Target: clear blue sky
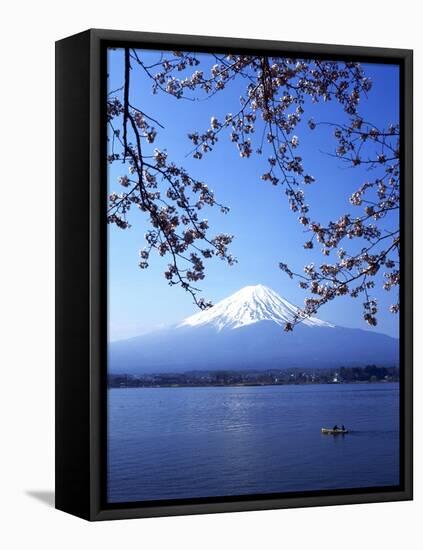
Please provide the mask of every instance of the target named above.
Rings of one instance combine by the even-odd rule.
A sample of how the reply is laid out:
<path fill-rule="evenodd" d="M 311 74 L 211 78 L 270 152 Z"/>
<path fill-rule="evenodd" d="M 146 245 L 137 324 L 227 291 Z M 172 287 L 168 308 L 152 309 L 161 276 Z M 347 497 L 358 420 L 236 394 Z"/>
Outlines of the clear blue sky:
<path fill-rule="evenodd" d="M 211 234 L 226 232 L 236 235 L 230 249 L 239 262 L 231 267 L 218 259 L 206 260 L 206 277 L 201 283 L 202 295 L 216 303 L 244 286 L 259 283 L 269 286 L 292 303 L 302 305 L 309 293 L 299 288 L 297 282 L 288 278 L 278 267 L 280 260 L 286 263 L 295 271 L 302 272 L 303 266 L 311 262 L 322 263 L 324 258 L 318 250 L 304 250 L 303 246 L 306 236 L 297 220 L 297 214 L 291 213 L 282 187 L 275 187 L 259 178 L 266 169 L 266 155 L 242 160 L 227 134 L 222 134 L 216 148 L 200 161 L 185 156 L 192 149 L 186 134 L 191 131 L 208 129 L 211 115 L 221 118 L 228 112 L 236 113 L 239 108 L 239 96 L 246 82 L 237 82 L 208 100 L 194 102 L 179 100 L 162 93 L 151 94 L 151 81 L 136 68 L 131 77 L 132 102 L 164 125 L 166 130 L 160 130 L 154 146 L 167 150 L 169 158 L 209 185 L 219 201 L 232 209 L 226 216 L 216 208 L 203 209 L 202 216 L 210 221 Z M 169 287 L 163 275 L 168 261 L 152 253 L 148 270 L 138 268 L 139 250 L 145 246 L 144 235 L 149 225 L 140 212 L 134 211 L 130 217 L 132 228 L 124 230 L 109 225 L 109 339 L 114 340 L 134 336 L 158 327 L 174 323 L 197 311 L 188 293 L 177 287 Z M 308 119 L 340 122 L 345 116 L 338 104 L 331 102 L 307 106 L 304 120 L 295 132 L 300 138 L 299 154 L 303 157 L 306 171 L 316 177 L 316 183 L 307 187 L 307 201 L 311 208 L 312 218 L 324 223 L 347 212 L 360 215 L 362 210 L 349 204 L 348 197 L 366 178 L 366 170 L 359 168 L 350 168 L 325 153 L 334 152 L 333 130 L 321 126 L 311 132 L 306 125 Z M 397 66 L 368 64 L 362 66 L 374 83 L 368 98 L 361 101 L 360 114 L 377 125 L 384 126 L 399 120 L 399 70 Z M 388 312 L 389 304 L 395 302 L 395 294 L 387 292 L 379 286 L 372 292 L 379 302 L 378 327 L 370 329 L 362 319 L 361 299 L 340 298 L 320 309 L 319 317 L 339 325 L 369 329 L 397 336 L 399 317 Z M 109 91 L 119 88 L 123 82 L 123 49 L 108 51 Z M 117 183 L 118 176 L 125 174 L 125 166 L 115 162 L 108 171 L 109 190 L 123 190 Z M 207 73 L 215 61 L 207 55 L 202 53 L 200 68 Z M 150 61 L 158 61 L 161 52 L 140 51 L 139 55 Z"/>

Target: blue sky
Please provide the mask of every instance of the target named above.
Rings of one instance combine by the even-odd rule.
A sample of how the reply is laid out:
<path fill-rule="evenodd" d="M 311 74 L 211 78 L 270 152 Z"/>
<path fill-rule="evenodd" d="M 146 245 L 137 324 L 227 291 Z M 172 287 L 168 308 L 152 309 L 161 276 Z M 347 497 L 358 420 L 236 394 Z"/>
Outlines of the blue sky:
<path fill-rule="evenodd" d="M 322 263 L 324 258 L 318 250 L 304 250 L 305 237 L 296 215 L 289 210 L 284 190 L 260 179 L 261 174 L 266 170 L 266 155 L 242 159 L 226 133 L 222 134 L 214 151 L 199 161 L 186 156 L 192 147 L 187 137 L 188 132 L 208 129 L 211 115 L 221 118 L 228 112 L 236 113 L 239 108 L 239 96 L 246 83 L 238 81 L 211 99 L 193 102 L 180 100 L 162 93 L 151 94 L 151 81 L 136 68 L 131 77 L 132 102 L 164 125 L 166 129 L 159 131 L 154 147 L 165 148 L 174 162 L 185 167 L 193 176 L 203 180 L 214 190 L 217 200 L 231 208 L 229 214 L 224 215 L 216 208 L 205 209 L 201 215 L 210 221 L 211 234 L 226 232 L 236 235 L 230 250 L 239 262 L 231 267 L 218 259 L 206 260 L 206 277 L 201 283 L 204 297 L 216 302 L 245 286 L 259 283 L 269 286 L 292 303 L 302 305 L 309 293 L 299 288 L 296 280 L 291 280 L 277 267 L 280 260 L 286 263 L 295 271 L 299 272 L 310 262 Z M 149 225 L 142 214 L 134 211 L 130 216 L 131 228 L 123 231 L 109 224 L 109 254 L 108 277 L 109 299 L 109 339 L 114 340 L 130 337 L 164 325 L 172 324 L 197 311 L 190 296 L 178 287 L 169 287 L 163 275 L 168 261 L 152 253 L 148 269 L 142 270 L 138 267 L 139 250 L 145 246 L 144 235 Z M 309 118 L 319 121 L 335 121 L 346 120 L 342 110 L 335 102 L 307 106 L 304 120 L 295 132 L 300 138 L 299 154 L 303 157 L 305 170 L 316 178 L 316 183 L 307 187 L 307 201 L 310 206 L 313 219 L 324 223 L 347 212 L 360 216 L 362 209 L 349 205 L 348 196 L 368 178 L 364 169 L 348 167 L 326 153 L 334 152 L 335 142 L 332 129 L 320 127 L 313 131 L 309 130 L 306 123 Z M 360 103 L 360 115 L 383 127 L 399 120 L 399 68 L 393 65 L 364 64 L 363 68 L 374 84 L 371 93 Z M 340 298 L 321 308 L 319 317 L 339 325 L 373 330 L 397 336 L 399 317 L 388 312 L 389 305 L 395 301 L 395 294 L 387 292 L 379 285 L 372 294 L 379 302 L 378 327 L 370 329 L 362 319 L 362 299 Z M 109 91 L 119 88 L 123 81 L 123 49 L 108 51 Z M 116 178 L 126 173 L 123 164 L 115 163 L 108 168 L 108 190 L 121 190 Z M 206 54 L 202 54 L 200 68 L 206 72 L 215 61 Z M 157 61 L 161 52 L 140 51 L 139 55 L 148 60 Z"/>

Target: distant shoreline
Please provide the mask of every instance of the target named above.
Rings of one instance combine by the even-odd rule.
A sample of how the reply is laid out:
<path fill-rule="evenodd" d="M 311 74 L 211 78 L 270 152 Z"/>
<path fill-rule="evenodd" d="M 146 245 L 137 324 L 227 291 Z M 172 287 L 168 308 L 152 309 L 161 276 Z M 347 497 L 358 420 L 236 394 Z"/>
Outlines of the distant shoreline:
<path fill-rule="evenodd" d="M 137 387 L 146 388 L 175 387 L 248 387 L 327 384 L 331 385 L 377 383 L 398 382 L 400 377 L 399 368 L 370 365 L 363 367 L 345 367 L 321 369 L 274 369 L 253 371 L 249 370 L 240 371 L 226 370 L 194 371 L 179 373 L 154 373 L 141 375 L 129 374 L 109 374 L 108 379 L 108 388 L 132 388 Z"/>
<path fill-rule="evenodd" d="M 116 386 L 108 386 L 108 389 L 149 389 L 172 388 L 213 388 L 258 387 L 287 386 L 306 386 L 329 385 L 333 386 L 352 385 L 366 385 L 364 384 L 380 385 L 396 383 L 400 382 L 396 380 L 394 381 L 368 381 L 340 383 L 321 382 L 317 383 L 301 384 L 266 384 L 264 383 L 260 384 L 256 383 L 250 384 L 234 384 L 220 385 L 216 384 L 192 385 L 176 385 L 178 384 L 160 385 Z"/>
<path fill-rule="evenodd" d="M 287 369 L 247 370 L 226 370 L 222 369 L 205 371 L 168 372 L 144 374 L 108 374 L 108 387 L 115 388 L 205 388 L 209 387 L 226 388 L 272 386 L 307 386 L 319 384 L 329 384 L 333 385 L 346 384 L 368 384 L 392 382 L 398 382 L 400 378 L 399 367 L 379 367 L 375 365 L 367 365 L 363 367 L 346 367 L 315 369 L 301 369 L 295 368 Z"/>

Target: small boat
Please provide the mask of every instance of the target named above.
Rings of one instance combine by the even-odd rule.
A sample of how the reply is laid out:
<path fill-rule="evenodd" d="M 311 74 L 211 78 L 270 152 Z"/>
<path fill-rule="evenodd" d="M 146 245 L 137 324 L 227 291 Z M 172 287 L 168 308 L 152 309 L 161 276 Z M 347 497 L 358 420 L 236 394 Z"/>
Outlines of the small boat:
<path fill-rule="evenodd" d="M 344 434 L 348 433 L 348 430 L 339 428 L 337 429 L 325 428 L 321 428 L 321 433 L 324 434 L 336 435 L 340 434 Z"/>

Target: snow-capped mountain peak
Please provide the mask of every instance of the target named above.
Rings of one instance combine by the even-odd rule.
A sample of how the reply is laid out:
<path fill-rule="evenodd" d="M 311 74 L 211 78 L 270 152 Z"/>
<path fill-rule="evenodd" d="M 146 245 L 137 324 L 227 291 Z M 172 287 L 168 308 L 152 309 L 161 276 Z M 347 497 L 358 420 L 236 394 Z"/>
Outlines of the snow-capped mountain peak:
<path fill-rule="evenodd" d="M 262 321 L 272 321 L 282 326 L 291 321 L 298 308 L 281 297 L 276 292 L 265 286 L 260 284 L 252 286 L 246 286 L 207 310 L 197 313 L 185 319 L 179 326 L 200 326 L 209 325 L 221 330 L 225 328 L 234 329 Z M 311 327 L 334 327 L 330 323 L 314 318 L 309 318 L 301 322 L 305 325 Z"/>

